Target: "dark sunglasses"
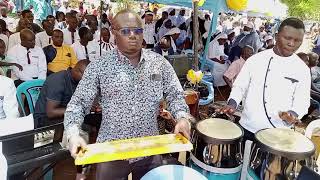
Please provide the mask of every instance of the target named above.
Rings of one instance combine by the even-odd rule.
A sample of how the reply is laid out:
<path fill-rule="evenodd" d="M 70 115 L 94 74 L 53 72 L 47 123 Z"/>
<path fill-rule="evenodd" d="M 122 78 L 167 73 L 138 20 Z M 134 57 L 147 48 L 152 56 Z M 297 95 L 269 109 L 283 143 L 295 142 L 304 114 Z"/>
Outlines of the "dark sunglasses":
<path fill-rule="evenodd" d="M 143 28 L 123 28 L 116 30 L 119 31 L 120 34 L 124 36 L 128 36 L 132 33 L 136 35 L 139 35 L 143 33 Z"/>

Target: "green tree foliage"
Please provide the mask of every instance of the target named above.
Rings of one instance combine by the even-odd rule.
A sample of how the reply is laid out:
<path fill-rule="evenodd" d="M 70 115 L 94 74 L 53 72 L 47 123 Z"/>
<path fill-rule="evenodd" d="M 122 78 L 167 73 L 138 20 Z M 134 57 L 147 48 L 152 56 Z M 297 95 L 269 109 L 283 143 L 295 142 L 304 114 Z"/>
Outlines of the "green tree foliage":
<path fill-rule="evenodd" d="M 282 0 L 280 1 L 288 6 L 288 15 L 298 17 L 305 20 L 315 20 L 319 21 L 320 19 L 320 0 Z"/>

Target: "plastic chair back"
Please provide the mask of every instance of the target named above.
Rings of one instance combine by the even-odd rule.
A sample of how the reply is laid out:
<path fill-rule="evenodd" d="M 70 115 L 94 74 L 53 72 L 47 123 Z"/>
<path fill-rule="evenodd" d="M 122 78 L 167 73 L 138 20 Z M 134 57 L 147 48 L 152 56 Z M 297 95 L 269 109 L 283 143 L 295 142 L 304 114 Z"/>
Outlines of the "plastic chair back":
<path fill-rule="evenodd" d="M 34 113 L 34 108 L 40 92 L 45 80 L 35 79 L 36 80 L 32 80 L 24 82 L 17 87 L 17 99 L 20 106 L 22 110 L 24 116 L 26 116 L 26 113 L 24 107 L 24 103 L 22 98 L 22 94 L 25 94 L 30 112 L 30 113 Z"/>

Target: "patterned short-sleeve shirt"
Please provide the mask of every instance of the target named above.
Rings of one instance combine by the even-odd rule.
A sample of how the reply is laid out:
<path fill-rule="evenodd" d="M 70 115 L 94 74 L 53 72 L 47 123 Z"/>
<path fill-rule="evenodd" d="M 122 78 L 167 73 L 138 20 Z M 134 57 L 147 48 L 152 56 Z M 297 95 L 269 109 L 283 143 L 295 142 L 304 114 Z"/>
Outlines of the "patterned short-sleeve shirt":
<path fill-rule="evenodd" d="M 168 103 L 168 110 L 172 113 L 175 118 L 190 117 L 188 106 L 186 104 L 184 98 L 183 90 L 175 73 L 169 62 L 160 55 L 149 50 L 142 49 L 141 58 L 139 64 L 135 67 L 129 63 L 129 59 L 122 55 L 118 49 L 114 49 L 104 56 L 90 63 L 85 72 L 82 79 L 78 85 L 76 90 L 67 107 L 65 115 L 65 128 L 69 136 L 79 132 L 79 128 L 83 122 L 84 116 L 89 110 L 94 99 L 97 95 L 101 99 L 102 115 L 101 127 L 98 135 L 97 142 L 109 141 L 112 140 L 155 135 L 159 134 L 158 125 L 156 120 L 159 110 L 160 101 L 164 98 Z"/>

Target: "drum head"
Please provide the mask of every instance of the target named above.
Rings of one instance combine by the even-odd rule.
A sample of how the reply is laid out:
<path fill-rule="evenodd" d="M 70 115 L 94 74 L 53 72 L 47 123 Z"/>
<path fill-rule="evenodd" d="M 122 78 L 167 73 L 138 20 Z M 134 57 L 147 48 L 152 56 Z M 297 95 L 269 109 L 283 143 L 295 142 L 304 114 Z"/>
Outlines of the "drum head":
<path fill-rule="evenodd" d="M 239 140 L 243 135 L 243 131 L 241 127 L 234 123 L 230 121 L 224 119 L 216 118 L 209 118 L 211 119 L 206 119 L 201 121 L 196 124 L 196 128 L 197 132 L 204 140 L 206 142 L 210 144 L 231 144 L 234 142 Z"/>
<path fill-rule="evenodd" d="M 273 128 L 271 129 L 266 129 L 256 132 L 255 137 L 259 146 L 260 146 L 263 151 L 271 152 L 271 153 L 293 160 L 299 160 L 307 158 L 313 155 L 315 150 L 314 144 L 308 138 L 301 134 L 290 129 Z"/>

